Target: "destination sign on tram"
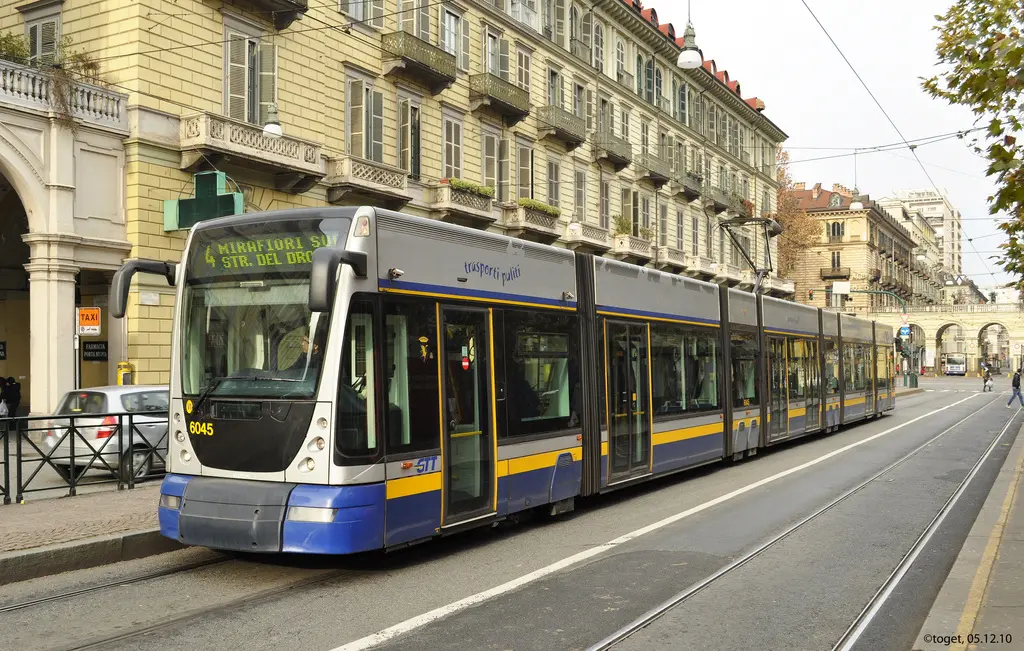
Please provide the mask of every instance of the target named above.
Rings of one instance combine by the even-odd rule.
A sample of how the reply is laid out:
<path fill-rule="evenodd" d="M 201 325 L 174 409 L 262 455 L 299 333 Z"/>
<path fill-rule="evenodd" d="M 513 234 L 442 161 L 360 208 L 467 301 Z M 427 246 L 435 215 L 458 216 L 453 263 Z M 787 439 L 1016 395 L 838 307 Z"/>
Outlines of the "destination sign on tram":
<path fill-rule="evenodd" d="M 190 268 L 191 275 L 202 277 L 233 275 L 243 275 L 265 272 L 306 272 L 311 266 L 313 253 L 316 249 L 338 245 L 339 238 L 338 234 L 326 234 L 312 229 L 301 232 L 287 232 L 242 234 L 233 229 L 226 229 L 201 237 L 194 247 Z"/>

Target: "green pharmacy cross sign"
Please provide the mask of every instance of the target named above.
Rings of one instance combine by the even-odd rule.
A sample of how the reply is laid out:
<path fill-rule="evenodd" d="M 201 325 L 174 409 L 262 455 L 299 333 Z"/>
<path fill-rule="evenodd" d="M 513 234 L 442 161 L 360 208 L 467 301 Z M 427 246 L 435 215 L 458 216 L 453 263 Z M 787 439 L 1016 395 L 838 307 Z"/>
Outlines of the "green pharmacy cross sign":
<path fill-rule="evenodd" d="M 241 193 L 227 193 L 227 177 L 225 173 L 217 171 L 207 171 L 194 174 L 194 197 L 187 199 L 164 200 L 164 231 L 189 229 L 198 222 L 219 217 L 244 213 L 244 199 Z"/>

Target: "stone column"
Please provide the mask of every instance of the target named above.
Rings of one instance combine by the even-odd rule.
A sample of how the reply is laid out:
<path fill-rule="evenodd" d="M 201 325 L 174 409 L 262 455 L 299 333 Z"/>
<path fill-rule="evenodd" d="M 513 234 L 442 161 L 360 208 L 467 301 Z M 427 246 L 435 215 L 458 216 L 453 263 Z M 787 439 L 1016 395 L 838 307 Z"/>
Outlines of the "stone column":
<path fill-rule="evenodd" d="M 74 244 L 59 236 L 43 234 L 28 234 L 24 238 L 32 248 L 31 260 L 25 267 L 29 274 L 31 336 L 30 334 L 31 376 L 30 406 L 33 415 L 51 414 L 64 393 L 74 390 L 75 364 L 74 336 L 77 326 L 75 322 L 75 282 L 79 267 L 74 264 Z"/>

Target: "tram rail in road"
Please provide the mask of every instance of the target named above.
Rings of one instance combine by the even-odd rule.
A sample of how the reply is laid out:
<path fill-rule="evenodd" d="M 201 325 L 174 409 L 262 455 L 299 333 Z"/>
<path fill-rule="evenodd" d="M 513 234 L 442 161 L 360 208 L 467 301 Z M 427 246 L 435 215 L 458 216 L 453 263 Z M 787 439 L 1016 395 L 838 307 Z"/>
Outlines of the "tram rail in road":
<path fill-rule="evenodd" d="M 970 393 L 966 397 L 901 423 L 875 434 L 854 442 L 798 465 L 746 485 L 708 501 L 568 557 L 485 591 L 480 592 L 406 620 L 387 628 L 337 647 L 331 651 L 361 651 L 373 648 L 432 623 L 474 606 L 514 591 L 619 547 L 624 544 L 794 474 L 909 426 L 978 397 L 980 393 Z M 935 440 L 1005 396 L 997 393 L 992 400 L 929 441 Z M 901 458 L 896 465 L 890 464 L 882 472 L 890 471 L 906 459 Z M 911 452 L 911 456 L 925 447 L 927 443 Z M 764 551 L 765 547 L 755 551 L 754 556 Z"/>
<path fill-rule="evenodd" d="M 637 632 L 659 619 L 668 612 L 731 572 L 746 564 L 795 532 L 856 494 L 872 483 L 894 470 L 1001 398 L 999 396 L 926 441 L 911 451 L 817 510 L 711 575 L 685 589 L 597 643 L 589 647 L 587 651 L 607 651 Z M 905 556 L 840 639 L 833 647 L 833 651 L 850 651 L 873 618 L 900 581 L 974 478 L 984 462 L 990 455 L 1022 409 L 1018 408 L 991 442 L 967 475 L 915 542 Z"/>

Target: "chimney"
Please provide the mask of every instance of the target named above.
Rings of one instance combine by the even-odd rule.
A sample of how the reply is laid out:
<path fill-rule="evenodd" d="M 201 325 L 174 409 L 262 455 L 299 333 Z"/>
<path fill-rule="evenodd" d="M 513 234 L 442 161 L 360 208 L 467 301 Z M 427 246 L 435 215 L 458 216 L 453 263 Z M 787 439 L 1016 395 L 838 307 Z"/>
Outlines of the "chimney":
<path fill-rule="evenodd" d="M 794 184 L 794 190 L 797 191 L 804 191 L 806 186 L 805 182 L 798 182 Z"/>
<path fill-rule="evenodd" d="M 815 184 L 811 190 L 812 198 L 816 200 L 821 193 L 821 182 Z"/>
<path fill-rule="evenodd" d="M 836 183 L 838 184 L 833 184 L 832 191 L 841 195 L 848 198 L 853 197 L 851 192 L 846 186 Z"/>

